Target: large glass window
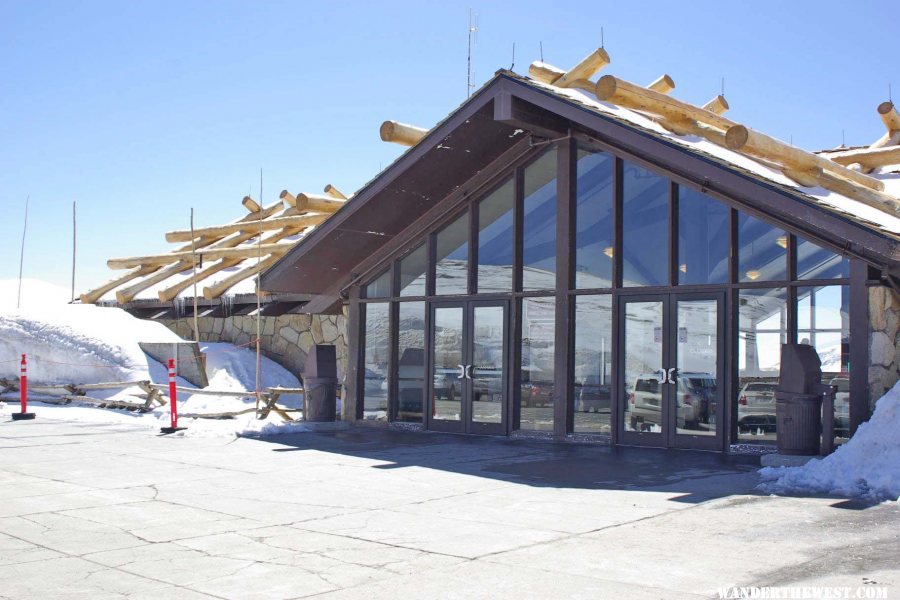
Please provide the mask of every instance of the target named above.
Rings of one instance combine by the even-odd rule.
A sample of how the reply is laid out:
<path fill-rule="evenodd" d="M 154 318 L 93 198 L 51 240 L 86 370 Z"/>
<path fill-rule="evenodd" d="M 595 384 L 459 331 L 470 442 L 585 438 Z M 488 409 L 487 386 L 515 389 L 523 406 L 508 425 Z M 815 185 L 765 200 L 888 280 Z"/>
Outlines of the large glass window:
<path fill-rule="evenodd" d="M 579 150 L 577 162 L 575 251 L 575 286 L 580 289 L 612 287 L 613 243 L 614 222 L 613 217 L 615 157 L 606 153 Z"/>
<path fill-rule="evenodd" d="M 669 180 L 625 160 L 623 176 L 623 286 L 663 286 L 669 283 L 668 267 L 669 263 Z"/>
<path fill-rule="evenodd" d="M 738 213 L 738 247 L 739 267 L 738 280 L 742 282 L 765 281 L 775 281 L 787 279 L 787 252 L 788 238 L 786 232 L 771 226 L 760 220 L 743 213 Z"/>
<path fill-rule="evenodd" d="M 508 293 L 512 291 L 513 283 L 514 226 L 513 213 L 514 197 L 515 193 L 513 180 L 511 179 L 478 203 L 478 258 L 477 289 L 478 293 Z"/>
<path fill-rule="evenodd" d="M 848 259 L 823 248 L 807 240 L 797 237 L 797 278 L 802 280 L 815 279 L 826 279 L 849 278 L 849 263 Z"/>
<path fill-rule="evenodd" d="M 797 339 L 799 343 L 809 344 L 815 348 L 821 360 L 822 383 L 837 387 L 834 406 L 835 420 L 835 436 L 838 442 L 845 441 L 849 436 L 850 365 L 849 356 L 849 286 L 836 285 L 817 287 L 800 287 L 797 291 Z"/>
<path fill-rule="evenodd" d="M 523 298 L 521 312 L 522 334 L 521 346 L 520 429 L 529 430 L 553 430 L 555 321 L 555 298 L 551 297 Z"/>
<path fill-rule="evenodd" d="M 397 420 L 402 421 L 421 422 L 425 389 L 425 302 L 400 302 L 399 307 L 398 332 L 398 365 L 397 369 L 398 391 L 398 405 Z"/>
<path fill-rule="evenodd" d="M 400 296 L 426 296 L 427 247 L 424 243 L 421 246 L 412 252 L 400 261 Z"/>
<path fill-rule="evenodd" d="M 438 233 L 436 237 L 436 252 L 435 293 L 439 295 L 448 294 L 466 294 L 468 290 L 468 263 L 469 213 L 466 212 L 453 222 Z"/>
<path fill-rule="evenodd" d="M 389 303 L 365 303 L 364 307 L 365 317 L 365 334 L 364 381 L 362 393 L 363 401 L 363 419 L 370 420 L 388 420 L 388 376 L 390 349 Z"/>
<path fill-rule="evenodd" d="M 391 274 L 389 269 L 365 286 L 364 291 L 364 298 L 384 298 L 392 296 L 390 287 L 391 279 Z"/>
<path fill-rule="evenodd" d="M 741 291 L 739 297 L 738 395 L 737 410 L 738 438 L 744 440 L 763 440 L 772 441 L 776 439 L 775 389 L 778 385 L 780 372 L 781 345 L 787 340 L 787 288 L 768 289 L 746 289 Z"/>
<path fill-rule="evenodd" d="M 613 352 L 611 327 L 612 321 L 612 295 L 599 295 L 597 296 L 577 296 L 575 308 L 574 378 L 573 392 L 575 412 L 574 417 L 574 431 L 580 433 L 610 433 L 611 397 L 611 379 L 613 360 Z"/>
<path fill-rule="evenodd" d="M 555 276 L 556 270 L 556 187 L 557 151 L 553 148 L 527 167 L 524 174 L 524 200 L 523 204 L 524 218 L 522 239 L 523 253 L 523 290 L 553 290 L 556 286 Z"/>
<path fill-rule="evenodd" d="M 690 284 L 709 284 L 726 283 L 728 279 L 728 265 L 730 232 L 729 223 L 729 209 L 723 204 L 699 192 L 679 186 L 678 219 L 679 259 L 679 283 L 683 285 Z"/>

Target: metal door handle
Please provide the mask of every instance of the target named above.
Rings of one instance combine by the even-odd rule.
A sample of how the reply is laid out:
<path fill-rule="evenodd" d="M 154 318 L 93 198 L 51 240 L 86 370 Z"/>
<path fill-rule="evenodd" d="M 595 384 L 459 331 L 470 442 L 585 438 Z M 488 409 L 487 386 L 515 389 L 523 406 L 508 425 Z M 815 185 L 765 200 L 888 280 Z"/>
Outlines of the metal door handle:
<path fill-rule="evenodd" d="M 674 367 L 667 370 L 666 377 L 668 383 L 677 384 L 676 376 L 677 378 L 677 368 Z"/>
<path fill-rule="evenodd" d="M 472 371 L 474 367 L 474 365 L 468 365 L 465 370 L 466 376 L 468 379 L 472 379 Z"/>
<path fill-rule="evenodd" d="M 662 379 L 661 384 L 664 384 L 669 383 L 668 378 L 668 374 L 666 369 L 660 369 L 659 372 L 662 373 Z"/>
<path fill-rule="evenodd" d="M 464 365 L 458 365 L 459 370 L 460 368 L 460 373 L 457 379 L 462 379 L 466 377 L 466 371 Z"/>

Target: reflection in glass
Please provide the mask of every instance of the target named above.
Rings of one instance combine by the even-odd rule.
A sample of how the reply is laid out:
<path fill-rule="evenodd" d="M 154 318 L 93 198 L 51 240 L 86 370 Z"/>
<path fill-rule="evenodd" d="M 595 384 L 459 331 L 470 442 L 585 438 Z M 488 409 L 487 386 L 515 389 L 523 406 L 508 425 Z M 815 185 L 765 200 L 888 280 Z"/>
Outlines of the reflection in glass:
<path fill-rule="evenodd" d="M 398 388 L 398 408 L 397 421 L 421 422 L 425 392 L 425 302 L 400 302 L 399 307 L 398 336 L 398 366 L 397 370 Z"/>
<path fill-rule="evenodd" d="M 610 433 L 611 397 L 611 376 L 613 351 L 611 330 L 612 316 L 612 298 L 609 294 L 596 296 L 576 296 L 575 312 L 574 382 L 573 389 L 575 407 L 574 424 L 574 431 L 578 433 Z"/>
<path fill-rule="evenodd" d="M 849 278 L 849 260 L 802 238 L 797 237 L 797 279 L 826 279 Z"/>
<path fill-rule="evenodd" d="M 505 309 L 501 306 L 476 306 L 473 310 L 473 360 L 470 372 L 472 380 L 472 421 L 486 423 L 501 423 L 504 400 L 504 333 Z"/>
<path fill-rule="evenodd" d="M 776 437 L 775 390 L 778 384 L 782 343 L 787 339 L 787 290 L 783 288 L 741 290 L 739 297 L 738 393 L 737 410 L 738 436 L 741 440 L 775 441 Z"/>
<path fill-rule="evenodd" d="M 436 258 L 435 293 L 439 295 L 446 294 L 466 294 L 468 290 L 468 236 L 469 220 L 468 211 L 452 223 L 439 232 L 436 237 Z"/>
<path fill-rule="evenodd" d="M 822 287 L 800 287 L 797 294 L 798 342 L 812 345 L 819 354 L 823 378 L 822 383 L 837 387 L 834 410 L 835 416 L 835 437 L 837 442 L 844 442 L 849 436 L 850 372 L 849 349 L 850 334 L 849 327 L 849 286 L 826 286 Z"/>
<path fill-rule="evenodd" d="M 669 284 L 668 266 L 669 262 L 669 227 L 668 222 L 670 185 L 669 180 L 625 160 L 623 178 L 623 286 L 660 286 Z"/>
<path fill-rule="evenodd" d="M 521 384 L 519 392 L 520 414 L 520 430 L 553 430 L 553 410 L 555 323 L 555 298 L 551 297 L 522 298 Z"/>
<path fill-rule="evenodd" d="M 627 302 L 625 306 L 625 319 L 623 336 L 624 362 L 624 395 L 626 399 L 623 415 L 624 431 L 655 433 L 662 433 L 662 404 L 664 373 L 663 356 L 663 302 L 654 302 Z"/>
<path fill-rule="evenodd" d="M 513 234 L 514 223 L 513 218 L 514 186 L 512 178 L 478 204 L 478 258 L 477 289 L 478 293 L 511 292 L 513 284 L 513 253 L 514 249 Z"/>
<path fill-rule="evenodd" d="M 400 261 L 400 296 L 426 296 L 427 246 L 423 244 Z"/>
<path fill-rule="evenodd" d="M 432 401 L 433 419 L 460 421 L 461 417 L 462 387 L 463 381 L 462 377 L 463 355 L 463 309 L 459 307 L 435 307 L 434 312 L 434 337 L 432 379 L 434 388 Z"/>
<path fill-rule="evenodd" d="M 523 250 L 523 290 L 555 289 L 556 255 L 556 178 L 557 156 L 556 148 L 552 148 L 525 169 L 524 178 L 524 217 L 522 242 Z"/>
<path fill-rule="evenodd" d="M 364 298 L 384 298 L 392 296 L 390 287 L 391 277 L 390 268 L 364 287 Z"/>
<path fill-rule="evenodd" d="M 389 303 L 364 303 L 365 319 L 365 337 L 363 401 L 363 419 L 370 420 L 388 420 L 388 386 L 387 381 L 390 350 L 389 319 Z"/>
<path fill-rule="evenodd" d="M 615 160 L 613 156 L 605 153 L 579 150 L 577 166 L 575 254 L 576 289 L 612 287 L 613 210 L 614 186 L 613 176 Z"/>
<path fill-rule="evenodd" d="M 678 300 L 676 313 L 677 341 L 676 348 L 677 364 L 676 386 L 674 390 L 676 397 L 676 432 L 682 434 L 714 436 L 721 412 L 718 401 L 718 373 L 717 369 L 718 351 L 718 303 L 714 300 Z"/>
<path fill-rule="evenodd" d="M 739 211 L 738 216 L 738 247 L 739 267 L 738 280 L 742 282 L 786 280 L 787 276 L 787 250 L 788 238 L 785 231 L 773 227 L 762 221 Z"/>
<path fill-rule="evenodd" d="M 678 217 L 679 257 L 679 284 L 705 284 L 724 283 L 728 281 L 729 231 L 729 209 L 723 204 L 701 193 L 685 187 L 679 187 Z"/>

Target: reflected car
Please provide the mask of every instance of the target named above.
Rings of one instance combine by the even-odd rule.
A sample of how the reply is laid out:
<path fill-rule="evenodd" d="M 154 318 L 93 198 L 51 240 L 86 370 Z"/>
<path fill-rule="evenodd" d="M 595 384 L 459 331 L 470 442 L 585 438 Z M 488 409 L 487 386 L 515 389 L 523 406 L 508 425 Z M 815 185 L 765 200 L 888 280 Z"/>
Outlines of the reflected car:
<path fill-rule="evenodd" d="M 740 391 L 738 401 L 738 429 L 746 431 L 756 429 L 771 432 L 775 431 L 776 421 L 776 409 L 775 392 L 777 384 L 773 382 L 748 382 Z"/>
<path fill-rule="evenodd" d="M 632 428 L 638 430 L 640 422 L 653 423 L 661 423 L 662 384 L 661 380 L 662 372 L 641 375 L 636 379 L 633 390 L 628 397 L 628 406 L 626 410 L 630 415 Z M 702 414 L 704 401 L 702 397 L 691 390 L 687 375 L 695 377 L 700 376 L 711 378 L 709 374 L 685 374 L 677 376 L 677 407 L 676 426 L 680 428 L 697 428 Z"/>
<path fill-rule="evenodd" d="M 553 394 L 554 382 L 522 382 L 522 398 L 526 407 L 541 407 L 552 406 L 553 402 Z"/>
<path fill-rule="evenodd" d="M 593 376 L 588 376 L 583 383 L 580 384 L 576 398 L 575 407 L 575 412 L 600 412 L 609 413 L 611 408 L 611 386 L 607 384 L 599 384 L 599 377 Z"/>
<path fill-rule="evenodd" d="M 378 373 L 372 369 L 368 368 L 365 368 L 364 377 L 364 393 L 366 397 L 374 398 L 382 396 L 386 394 L 386 376 Z"/>
<path fill-rule="evenodd" d="M 834 420 L 835 434 L 840 437 L 849 437 L 849 406 L 850 384 L 849 378 L 843 377 L 838 377 L 832 379 L 828 384 L 836 389 L 834 409 L 835 422 Z"/>

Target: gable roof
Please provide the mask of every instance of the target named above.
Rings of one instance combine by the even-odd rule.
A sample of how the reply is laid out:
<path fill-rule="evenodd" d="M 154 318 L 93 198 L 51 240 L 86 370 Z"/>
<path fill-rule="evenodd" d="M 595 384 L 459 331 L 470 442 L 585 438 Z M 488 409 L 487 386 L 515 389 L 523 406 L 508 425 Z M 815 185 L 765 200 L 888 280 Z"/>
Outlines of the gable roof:
<path fill-rule="evenodd" d="M 626 158 L 661 170 L 674 180 L 730 202 L 748 213 L 777 220 L 784 228 L 841 253 L 863 259 L 873 265 L 895 273 L 900 271 L 900 218 L 824 188 L 804 188 L 769 165 L 695 136 L 677 136 L 644 114 L 594 99 L 579 91 L 546 84 L 506 71 L 500 71 L 483 87 L 364 187 L 343 207 L 261 275 L 261 285 L 264 290 L 322 295 L 322 306 L 337 300 L 342 289 L 390 250 L 401 247 L 403 230 L 434 212 L 449 195 L 464 195 L 481 183 L 479 177 L 492 162 L 511 161 L 529 149 L 530 139 L 526 132 L 548 138 L 557 135 L 580 135 Z M 900 196 L 900 175 L 888 172 L 873 174 L 885 185 L 885 191 Z"/>

